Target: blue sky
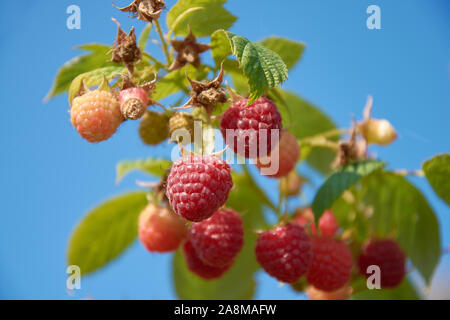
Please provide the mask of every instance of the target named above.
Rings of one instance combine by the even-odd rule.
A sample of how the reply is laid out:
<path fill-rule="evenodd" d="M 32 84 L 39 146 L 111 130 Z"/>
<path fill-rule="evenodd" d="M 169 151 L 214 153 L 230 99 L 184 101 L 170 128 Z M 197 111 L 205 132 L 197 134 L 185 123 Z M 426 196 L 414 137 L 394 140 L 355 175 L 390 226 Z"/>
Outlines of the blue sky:
<path fill-rule="evenodd" d="M 82 282 L 83 289 L 73 297 L 65 291 L 65 250 L 71 231 L 87 210 L 111 196 L 135 189 L 134 180 L 142 175 L 131 175 L 122 185 L 115 186 L 115 164 L 123 159 L 141 158 L 168 154 L 166 149 L 144 147 L 137 138 L 137 123 L 127 122 L 110 141 L 93 145 L 81 140 L 69 122 L 67 95 L 62 95 L 46 104 L 42 103 L 57 70 L 63 63 L 80 53 L 71 49 L 76 45 L 93 42 L 112 44 L 117 29 L 109 18 L 116 17 L 127 31 L 134 24 L 139 33 L 144 23 L 129 18 L 112 7 L 111 1 L 65 0 L 43 0 L 22 2 L 12 1 L 3 4 L 0 22 L 2 33 L 0 59 L 4 73 L 0 80 L 3 110 L 0 128 L 0 144 L 3 155 L 0 159 L 0 192 L 2 201 L 0 231 L 0 298 L 22 298 L 31 299 L 112 298 L 175 299 L 170 277 L 170 255 L 150 255 L 137 243 L 118 260 Z M 388 161 L 391 168 L 419 169 L 423 161 L 438 153 L 450 151 L 448 123 L 450 116 L 449 64 L 450 60 L 450 2 L 443 0 L 354 1 L 312 0 L 305 1 L 229 0 L 226 7 L 240 18 L 231 30 L 252 40 L 258 40 L 270 35 L 278 35 L 307 43 L 307 48 L 300 64 L 292 71 L 284 87 L 295 91 L 327 112 L 339 126 L 349 126 L 352 114 L 359 118 L 368 93 L 374 96 L 374 117 L 389 118 L 399 132 L 399 139 L 393 146 L 372 149 L 379 157 Z M 439 217 L 443 246 L 450 246 L 450 211 L 422 178 L 412 178 L 413 182 L 422 189 Z M 280 288 L 276 281 L 260 273 L 256 297 L 270 299 L 297 299 L 301 297 L 285 286 Z M 80 5 L 82 14 L 82 30 L 67 30 L 66 25 L 66 8 L 72 4 Z M 366 9 L 371 3 L 381 7 L 381 30 L 367 30 L 366 25 Z M 450 257 L 442 258 L 435 281 L 449 287 Z M 306 189 L 307 196 L 312 197 L 314 188 Z M 126 5 L 128 1 L 117 1 L 117 5 Z M 169 7 L 175 2 L 167 1 Z"/>

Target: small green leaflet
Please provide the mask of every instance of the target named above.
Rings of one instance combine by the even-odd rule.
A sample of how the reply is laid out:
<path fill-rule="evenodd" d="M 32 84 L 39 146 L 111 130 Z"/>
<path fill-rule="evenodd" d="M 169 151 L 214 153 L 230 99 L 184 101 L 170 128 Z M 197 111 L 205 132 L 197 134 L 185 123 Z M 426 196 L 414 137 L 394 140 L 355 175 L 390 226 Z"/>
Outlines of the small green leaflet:
<path fill-rule="evenodd" d="M 179 0 L 169 11 L 167 15 L 167 25 L 171 33 L 182 36 L 188 35 L 188 24 L 191 28 L 194 35 L 198 37 L 209 36 L 217 29 L 229 29 L 237 19 L 236 17 L 226 10 L 223 6 L 226 0 Z"/>
<path fill-rule="evenodd" d="M 119 196 L 111 199 L 105 202 L 88 213 L 75 229 L 70 239 L 67 254 L 67 261 L 68 265 L 79 265 L 82 275 L 88 274 L 102 267 L 109 262 L 116 258 L 128 248 L 134 241 L 137 235 L 137 230 L 138 216 L 147 204 L 146 192 L 136 192 Z"/>
<path fill-rule="evenodd" d="M 76 49 L 86 50 L 91 52 L 88 54 L 79 56 L 67 62 L 60 68 L 54 81 L 54 84 L 45 98 L 46 101 L 68 90 L 73 80 L 79 75 L 91 71 L 91 70 L 109 66 L 120 67 L 119 65 L 110 61 L 112 57 L 107 53 L 111 50 L 111 46 L 94 43 L 80 46 Z"/>
<path fill-rule="evenodd" d="M 172 164 L 171 161 L 163 159 L 157 159 L 150 158 L 146 159 L 125 161 L 119 163 L 116 168 L 116 183 L 120 182 L 124 176 L 133 171 L 138 171 L 136 170 L 142 171 L 154 176 L 161 177 L 169 170 Z"/>
<path fill-rule="evenodd" d="M 423 164 L 423 170 L 427 179 L 435 192 L 442 199 L 450 206 L 450 154 L 441 154 L 443 155 L 438 155 L 427 161 Z"/>
<path fill-rule="evenodd" d="M 230 54 L 235 55 L 244 74 L 248 80 L 250 95 L 250 99 L 249 103 L 253 102 L 264 94 L 270 89 L 284 82 L 288 76 L 288 69 L 286 65 L 278 54 L 257 42 L 252 42 L 245 38 L 224 30 L 220 30 L 215 32 L 212 38 L 212 53 L 216 62 Z M 223 32 L 231 45 L 228 49 L 223 43 L 225 38 L 218 33 Z"/>
<path fill-rule="evenodd" d="M 318 190 L 311 206 L 314 213 L 315 219 L 317 222 L 325 210 L 331 207 L 335 201 L 341 196 L 343 192 L 358 182 L 362 177 L 366 176 L 375 171 L 382 168 L 385 164 L 383 162 L 372 160 L 367 160 L 365 161 L 355 162 L 337 170 L 336 172 L 332 173 Z"/>

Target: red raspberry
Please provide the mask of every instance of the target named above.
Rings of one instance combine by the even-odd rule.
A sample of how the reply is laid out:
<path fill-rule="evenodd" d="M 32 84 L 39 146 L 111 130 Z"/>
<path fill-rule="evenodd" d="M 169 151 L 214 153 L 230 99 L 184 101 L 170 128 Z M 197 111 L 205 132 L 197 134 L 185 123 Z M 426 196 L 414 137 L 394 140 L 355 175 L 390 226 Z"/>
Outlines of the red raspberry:
<path fill-rule="evenodd" d="M 339 229 L 338 223 L 332 211 L 330 210 L 325 210 L 325 211 L 319 220 L 319 230 L 321 231 L 321 235 L 325 237 L 331 237 L 335 236 Z M 311 234 L 313 235 L 317 235 L 316 227 L 314 221 L 314 215 L 312 209 L 308 207 L 304 209 L 298 209 L 298 214 L 294 218 L 292 222 L 301 226 L 306 227 L 310 226 Z"/>
<path fill-rule="evenodd" d="M 307 271 L 311 258 L 312 253 L 310 240 L 303 228 L 297 225 L 289 224 L 282 226 L 277 226 L 273 229 L 264 232 L 259 235 L 255 249 L 256 257 L 259 263 L 268 274 L 276 278 L 280 281 L 288 283 L 296 283 L 302 275 Z"/>
<path fill-rule="evenodd" d="M 231 265 L 223 267 L 216 267 L 205 264 L 198 256 L 195 250 L 190 241 L 186 241 L 183 247 L 183 249 L 186 261 L 187 267 L 190 271 L 202 278 L 208 280 L 218 278 L 222 276 L 231 266 Z"/>
<path fill-rule="evenodd" d="M 221 267 L 229 265 L 240 251 L 243 245 L 243 236 L 244 234 L 241 217 L 235 211 L 228 209 L 220 209 L 212 217 L 199 223 L 193 224 L 190 230 L 190 240 L 196 251 L 200 259 L 207 264 L 212 266 Z"/>
<path fill-rule="evenodd" d="M 263 174 L 269 177 L 279 178 L 285 176 L 294 169 L 297 162 L 299 158 L 300 152 L 298 143 L 296 137 L 288 132 L 283 132 L 281 136 L 280 140 L 277 146 L 273 148 L 269 156 L 264 157 L 257 159 L 256 165 L 261 172 Z M 278 169 L 274 172 L 269 172 L 265 173 L 265 171 L 269 171 L 274 169 Z"/>
<path fill-rule="evenodd" d="M 149 103 L 148 93 L 143 88 L 137 87 L 133 87 L 120 91 L 120 108 L 123 116 L 127 119 L 135 120 L 141 118 L 144 114 Z"/>
<path fill-rule="evenodd" d="M 226 201 L 233 184 L 229 165 L 224 161 L 213 155 L 195 155 L 193 156 L 183 157 L 174 163 L 169 173 L 167 187 L 167 196 L 174 211 L 185 218 L 191 221 L 198 222 L 208 218 L 214 214 Z"/>
<path fill-rule="evenodd" d="M 402 281 L 406 272 L 405 268 L 406 260 L 405 254 L 396 242 L 390 239 L 383 239 L 385 240 L 370 241 L 365 245 L 358 259 L 358 264 L 360 273 L 368 278 L 372 274 L 367 274 L 367 267 L 371 265 L 375 265 L 379 266 L 381 274 L 381 288 L 392 288 L 398 286 Z"/>
<path fill-rule="evenodd" d="M 91 143 L 103 141 L 109 139 L 116 131 L 119 126 L 124 120 L 120 110 L 119 102 L 115 94 L 109 91 L 101 90 L 97 89 L 86 93 L 73 99 L 71 111 L 71 121 L 73 125 L 82 137 Z"/>
<path fill-rule="evenodd" d="M 307 294 L 310 300 L 347 300 L 351 295 L 353 291 L 352 287 L 348 285 L 346 285 L 341 288 L 337 290 L 330 292 L 322 291 L 317 289 L 313 286 L 309 286 L 306 290 L 306 294 Z"/>
<path fill-rule="evenodd" d="M 352 267 L 352 253 L 344 242 L 339 241 L 324 237 L 317 237 L 312 239 L 313 247 L 313 255 L 307 275 L 307 281 L 317 289 L 329 292 L 342 288 L 349 280 Z"/>
<path fill-rule="evenodd" d="M 239 154 L 247 158 L 255 158 L 258 156 L 266 156 L 272 149 L 271 135 L 273 130 L 281 130 L 282 126 L 282 118 L 275 104 L 269 99 L 262 97 L 247 107 L 248 99 L 242 99 L 231 105 L 222 116 L 221 123 L 221 132 L 227 144 L 233 144 L 234 152 Z M 265 139 L 262 130 L 262 129 L 267 129 Z M 267 147 L 260 150 L 260 144 Z M 226 133 L 227 129 L 234 130 L 230 133 Z M 227 141 L 227 135 L 229 136 Z"/>
<path fill-rule="evenodd" d="M 138 230 L 139 239 L 147 250 L 153 252 L 166 252 L 175 251 L 187 234 L 186 222 L 174 213 L 167 209 L 150 203 L 141 213 L 139 217 Z"/>

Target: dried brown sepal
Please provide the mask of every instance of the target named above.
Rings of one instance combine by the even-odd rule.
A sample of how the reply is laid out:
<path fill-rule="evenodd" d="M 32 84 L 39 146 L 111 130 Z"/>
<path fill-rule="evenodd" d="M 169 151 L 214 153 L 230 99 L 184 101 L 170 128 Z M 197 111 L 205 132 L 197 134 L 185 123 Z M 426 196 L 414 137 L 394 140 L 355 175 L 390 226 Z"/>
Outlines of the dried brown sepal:
<path fill-rule="evenodd" d="M 190 79 L 186 73 L 186 76 L 191 85 L 190 99 L 182 106 L 178 108 L 182 109 L 192 107 L 204 107 L 208 114 L 211 114 L 217 104 L 227 102 L 228 99 L 226 94 L 221 86 L 223 79 L 224 73 L 222 64 L 219 75 L 215 79 L 211 81 L 204 81 L 200 82 L 195 80 Z"/>
<path fill-rule="evenodd" d="M 137 18 L 140 20 L 152 23 L 154 20 L 158 20 L 165 6 L 165 1 L 161 0 L 135 0 L 129 5 L 125 7 L 119 8 L 113 4 L 114 7 L 123 12 L 131 12 L 133 18 Z"/>
<path fill-rule="evenodd" d="M 355 123 L 352 129 L 349 140 L 340 142 L 338 152 L 336 157 L 332 165 L 333 168 L 338 168 L 346 165 L 352 162 L 360 160 L 367 159 L 368 158 L 367 145 L 365 140 L 361 139 L 357 139 L 357 128 Z"/>
<path fill-rule="evenodd" d="M 112 18 L 113 21 L 117 24 L 118 28 L 117 37 L 113 45 L 112 52 L 112 61 L 118 63 L 122 63 L 128 70 L 130 74 L 133 74 L 134 68 L 135 63 L 141 60 L 142 55 L 140 50 L 136 42 L 136 35 L 133 26 L 128 34 L 125 33 L 116 19 Z"/>
<path fill-rule="evenodd" d="M 177 53 L 176 59 L 168 69 L 170 71 L 176 70 L 182 67 L 188 63 L 192 65 L 197 68 L 200 66 L 201 62 L 200 58 L 200 54 L 210 49 L 209 45 L 197 43 L 196 38 L 193 34 L 191 29 L 189 26 L 189 33 L 183 41 L 177 40 L 172 40 L 171 43 L 174 49 Z"/>

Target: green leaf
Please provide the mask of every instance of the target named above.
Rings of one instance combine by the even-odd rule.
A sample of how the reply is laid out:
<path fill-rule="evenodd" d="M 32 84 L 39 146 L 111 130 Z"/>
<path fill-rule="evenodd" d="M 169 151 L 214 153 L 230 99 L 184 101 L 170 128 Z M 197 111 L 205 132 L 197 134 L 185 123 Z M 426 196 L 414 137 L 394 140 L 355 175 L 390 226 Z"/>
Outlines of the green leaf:
<path fill-rule="evenodd" d="M 261 44 L 256 42 L 252 42 L 242 36 L 238 36 L 230 32 L 222 30 L 228 38 L 231 47 L 231 51 L 236 57 L 244 74 L 247 78 L 250 91 L 250 103 L 254 101 L 264 94 L 270 89 L 275 87 L 285 81 L 288 76 L 288 70 L 286 65 L 278 54 L 268 49 Z"/>
<path fill-rule="evenodd" d="M 188 25 L 190 26 L 194 34 L 198 37 L 208 36 L 218 29 L 229 29 L 237 19 L 237 18 L 224 8 L 223 5 L 227 0 L 179 0 L 169 11 L 167 15 L 167 23 L 169 30 L 177 35 L 184 36 L 188 34 Z"/>
<path fill-rule="evenodd" d="M 283 90 L 278 88 L 278 89 L 271 91 L 271 97 L 273 91 L 279 93 L 273 99 L 277 105 L 282 116 L 284 128 L 288 128 L 289 132 L 295 135 L 300 141 L 305 138 L 310 137 L 332 130 L 336 128 L 333 122 L 319 109 L 310 103 L 291 92 Z M 330 166 L 336 155 L 335 152 L 327 148 L 322 148 L 314 147 L 309 152 L 307 159 L 308 164 L 323 174 L 327 174 L 331 171 Z"/>
<path fill-rule="evenodd" d="M 441 154 L 443 155 L 438 155 L 427 161 L 423 165 L 423 170 L 427 179 L 435 192 L 442 199 L 450 206 L 450 154 Z"/>
<path fill-rule="evenodd" d="M 139 170 L 147 173 L 154 176 L 161 177 L 165 174 L 172 164 L 170 160 L 149 158 L 147 159 L 136 160 L 128 161 L 124 161 L 119 163 L 116 168 L 116 183 L 120 182 L 124 176 L 133 171 Z"/>
<path fill-rule="evenodd" d="M 359 202 L 369 207 L 372 213 L 368 221 L 372 233 L 379 237 L 387 237 L 394 236 L 425 280 L 429 283 L 440 258 L 441 253 L 439 225 L 432 208 L 419 190 L 402 176 L 387 172 L 380 172 L 362 179 L 362 189 L 357 190 L 356 195 Z"/>
<path fill-rule="evenodd" d="M 88 274 L 102 267 L 125 251 L 134 241 L 137 235 L 137 223 L 139 214 L 147 204 L 146 193 L 142 192 L 136 192 L 119 196 L 111 199 L 105 202 L 87 214 L 75 229 L 70 239 L 67 253 L 68 265 L 75 265 L 79 266 L 83 275 Z"/>
<path fill-rule="evenodd" d="M 140 50 L 144 51 L 146 46 L 149 39 L 150 33 L 152 29 L 153 25 L 150 23 L 148 23 L 143 30 L 140 35 L 138 41 L 138 46 Z"/>
<path fill-rule="evenodd" d="M 305 48 L 305 44 L 301 42 L 293 41 L 288 39 L 277 37 L 270 37 L 260 42 L 267 48 L 277 53 L 282 59 L 285 63 L 288 68 L 289 69 L 293 68 L 300 59 L 302 55 Z"/>
<path fill-rule="evenodd" d="M 45 98 L 46 101 L 50 100 L 51 98 L 68 90 L 72 81 L 79 75 L 86 72 L 103 67 L 110 66 L 118 66 L 118 64 L 111 62 L 111 58 L 108 54 L 112 46 L 97 44 L 87 44 L 76 48 L 79 49 L 90 51 L 90 54 L 82 55 L 72 59 L 63 65 L 59 70 L 57 74 L 52 87 Z"/>
<path fill-rule="evenodd" d="M 118 74 L 125 72 L 126 68 L 119 66 L 108 66 L 110 67 L 105 67 L 93 70 L 79 75 L 74 79 L 70 85 L 68 92 L 69 100 L 69 104 L 72 104 L 73 100 L 79 92 L 83 80 L 87 87 L 99 86 L 102 82 L 105 76 L 108 81 L 111 81 Z"/>
<path fill-rule="evenodd" d="M 217 280 L 207 281 L 203 280 L 189 271 L 186 266 L 184 257 L 181 251 L 176 252 L 173 261 L 173 269 L 175 289 L 180 299 L 251 299 L 254 295 L 256 283 L 254 279 L 254 274 L 259 268 L 254 252 L 257 236 L 252 230 L 260 228 L 264 225 L 264 220 L 261 203 L 261 198 L 255 191 L 248 178 L 245 174 L 233 173 L 233 181 L 235 186 L 231 192 L 228 200 L 226 206 L 232 208 L 241 214 L 243 220 L 244 230 L 244 245 L 233 266 L 224 276 Z"/>
<path fill-rule="evenodd" d="M 216 63 L 216 65 L 220 65 L 228 56 L 232 54 L 231 49 L 230 43 L 227 36 L 226 35 L 223 31 L 224 30 L 216 30 L 211 36 L 210 44 L 212 57 Z"/>
<path fill-rule="evenodd" d="M 343 192 L 355 184 L 362 178 L 383 167 L 384 163 L 379 161 L 371 160 L 367 160 L 350 164 L 339 169 L 328 177 L 326 181 L 322 185 L 317 192 L 311 206 L 312 210 L 313 210 L 316 221 L 318 221 L 324 211 L 332 206 L 335 201 L 341 196 Z"/>
<path fill-rule="evenodd" d="M 365 290 L 356 294 L 352 295 L 351 299 L 356 300 L 419 300 L 420 296 L 415 288 L 408 278 L 405 278 L 403 282 L 397 287 L 393 289 L 381 289 Z"/>

